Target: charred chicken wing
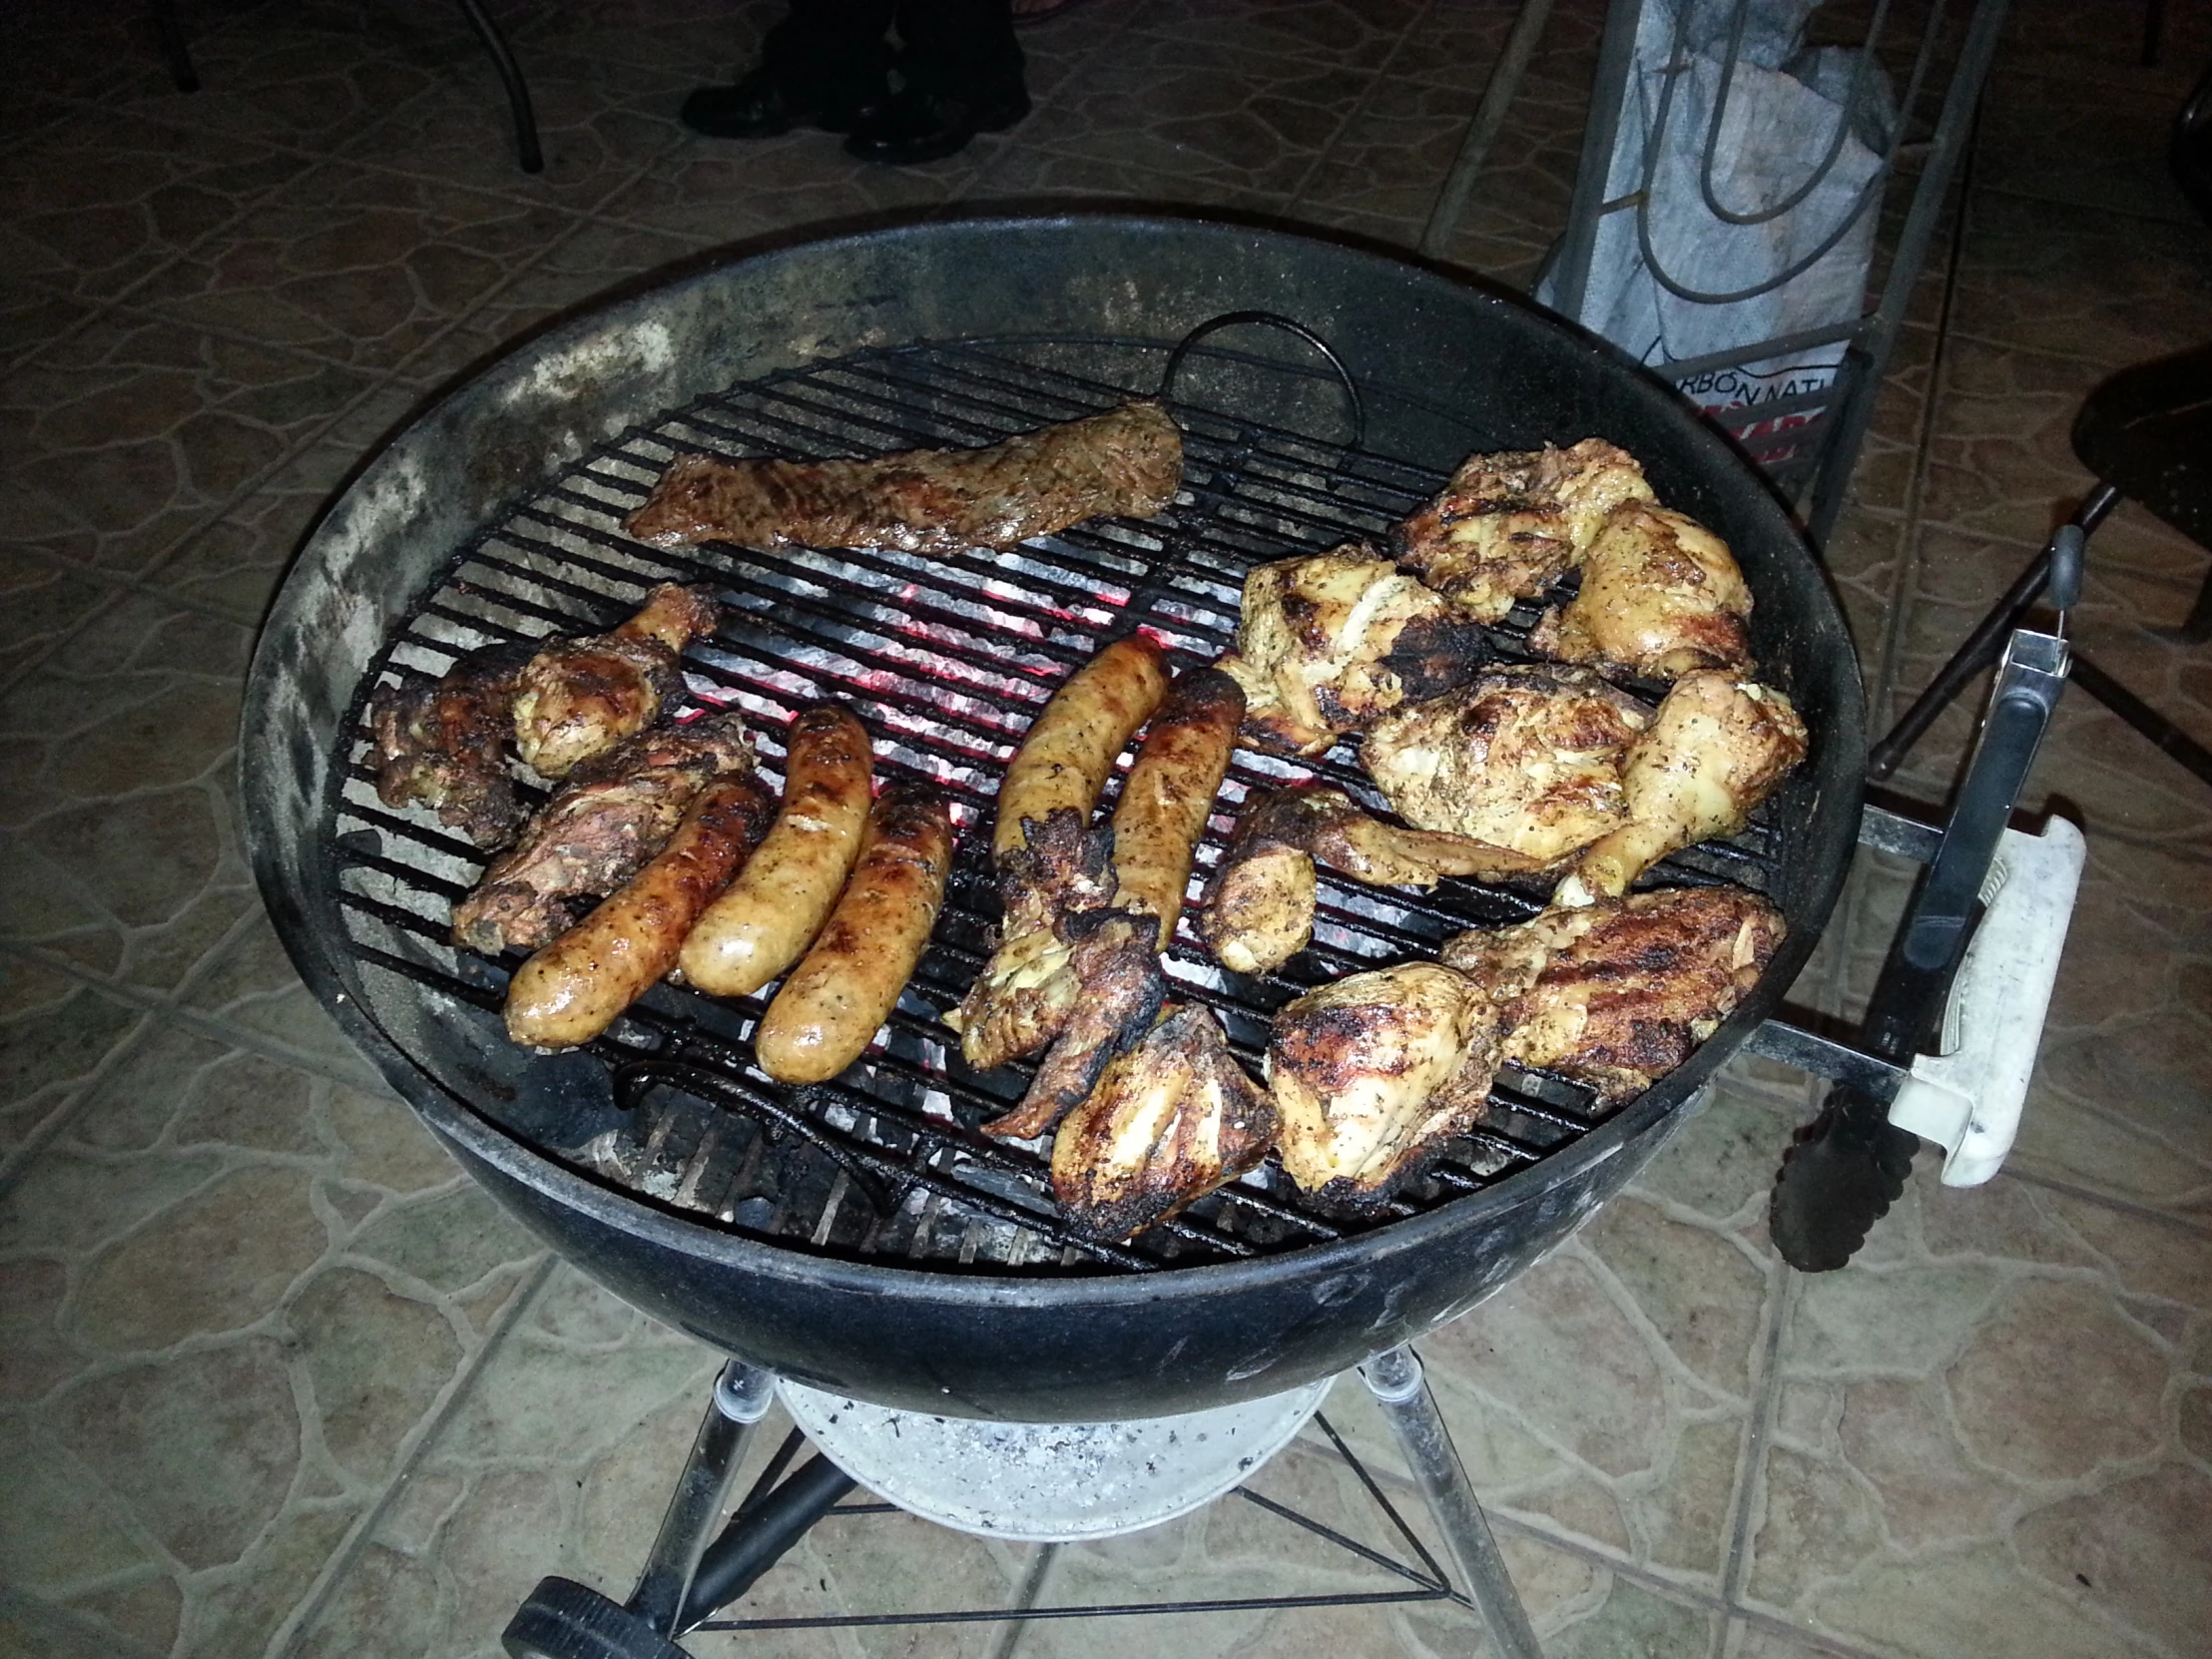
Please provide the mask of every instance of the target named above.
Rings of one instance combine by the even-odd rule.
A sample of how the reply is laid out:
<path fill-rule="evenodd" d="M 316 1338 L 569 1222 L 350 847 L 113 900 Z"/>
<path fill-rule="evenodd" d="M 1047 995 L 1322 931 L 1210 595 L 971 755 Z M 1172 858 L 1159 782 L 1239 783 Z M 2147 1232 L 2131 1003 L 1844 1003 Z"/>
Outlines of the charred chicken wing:
<path fill-rule="evenodd" d="M 1443 492 L 1399 527 L 1401 561 L 1475 620 L 1490 622 L 1503 617 L 1516 599 L 1537 597 L 1582 559 L 1610 510 L 1624 501 L 1653 499 L 1639 463 L 1627 452 L 1600 438 L 1587 438 L 1569 447 L 1470 456 L 1453 475 Z"/>
<path fill-rule="evenodd" d="M 1325 753 L 1340 736 L 1366 727 L 1405 702 L 1435 695 L 1465 681 L 1488 657 L 1478 630 L 1454 620 L 1443 599 L 1369 549 L 1351 543 L 1327 553 L 1268 564 L 1252 571 L 1245 582 L 1236 649 L 1219 663 L 1244 689 L 1248 702 L 1244 740 L 1276 754 Z"/>
<path fill-rule="evenodd" d="M 1355 1204 L 1379 1200 L 1480 1113 L 1497 1063 L 1499 1008 L 1479 982 L 1453 969 L 1430 963 L 1415 963 L 1349 976 L 1290 1002 L 1277 1014 L 1266 1066 L 1279 1118 L 1278 1143 L 1284 1169 L 1308 1192 Z"/>
<path fill-rule="evenodd" d="M 1696 669 L 1717 668 L 1749 673 L 1752 663 L 1747 622 L 1753 598 L 1729 549 L 1716 535 L 1686 516 L 1645 502 L 1630 502 L 1613 511 L 1582 561 L 1582 586 L 1569 604 L 1546 612 L 1529 637 L 1529 648 L 1546 657 L 1669 681 Z"/>
<path fill-rule="evenodd" d="M 1738 886 L 1654 890 L 1572 909 L 1551 909 L 1509 928 L 1469 931 L 1446 944 L 1441 959 L 1481 984 L 1501 1009 L 1505 1030 L 1499 1053 L 1503 1062 L 1556 1072 L 1592 1087 L 1608 1105 L 1632 1098 L 1681 1064 L 1748 992 L 1786 933 L 1781 915 L 1765 898 Z"/>
<path fill-rule="evenodd" d="M 1537 665 L 1491 670 L 1460 691 L 1405 709 L 1380 722 L 1363 743 L 1363 760 L 1371 777 L 1399 816 L 1422 829 L 1464 834 L 1526 855 L 1534 868 L 1554 864 L 1625 821 L 1627 812 L 1620 771 L 1623 755 L 1652 718 L 1647 708 L 1581 668 Z"/>
<path fill-rule="evenodd" d="M 716 628 L 720 610 L 707 590 L 667 584 L 654 589 L 638 614 L 605 635 L 554 642 L 540 650 L 522 671 L 513 706 L 513 729 L 521 759 L 544 777 L 556 780 L 650 725 L 681 682 L 679 660 L 684 647 Z"/>
<path fill-rule="evenodd" d="M 1587 846 L 1557 888 L 1553 903 L 1571 906 L 1625 893 L 1642 871 L 1677 849 L 1742 830 L 1752 812 L 1807 753 L 1807 731 L 1788 698 L 1778 691 L 1718 670 L 1687 674 L 1668 692 L 1650 726 L 1629 749 L 1621 769 L 1628 821 Z"/>
<path fill-rule="evenodd" d="M 393 808 L 416 804 L 435 810 L 442 825 L 462 831 L 480 848 L 493 849 L 510 840 L 523 819 L 506 753 L 519 674 L 533 652 L 530 646 L 503 645 L 484 648 L 462 657 L 441 679 L 408 687 L 379 685 L 368 704 L 373 746 L 368 763 L 376 770 L 378 798 Z"/>
<path fill-rule="evenodd" d="M 577 919 L 582 900 L 596 900 L 628 880 L 669 840 L 697 793 L 716 777 L 751 772 L 755 761 L 740 717 L 733 711 L 641 734 L 576 771 L 526 829 L 517 844 L 489 866 L 475 889 L 455 907 L 453 925 L 454 942 L 489 955 L 514 947 L 535 950 L 565 932 Z"/>
<path fill-rule="evenodd" d="M 1217 1018 L 1208 1009 L 1186 1005 L 1169 1012 L 1140 1043 L 1108 1065 L 1091 1094 L 1062 1122 L 1052 1147 L 1051 1176 L 1054 1194 L 1075 1228 L 1098 1239 L 1125 1240 L 1260 1164 L 1276 1135 L 1277 1115 L 1268 1095 L 1236 1063 Z"/>

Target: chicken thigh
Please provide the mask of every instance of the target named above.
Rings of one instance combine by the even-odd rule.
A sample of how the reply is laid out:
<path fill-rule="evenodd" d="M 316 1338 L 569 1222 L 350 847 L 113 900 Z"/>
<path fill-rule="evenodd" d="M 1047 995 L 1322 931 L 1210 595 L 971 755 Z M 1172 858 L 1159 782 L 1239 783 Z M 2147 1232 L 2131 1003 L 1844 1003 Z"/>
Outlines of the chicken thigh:
<path fill-rule="evenodd" d="M 1643 871 L 1677 849 L 1742 830 L 1753 811 L 1808 752 L 1807 731 L 1788 698 L 1778 691 L 1715 669 L 1686 674 L 1669 692 L 1647 730 L 1631 746 L 1621 768 L 1628 821 L 1584 848 L 1554 894 L 1555 905 L 1576 906 L 1624 893 Z"/>
<path fill-rule="evenodd" d="M 1606 1105 L 1632 1098 L 1681 1064 L 1749 991 L 1786 933 L 1781 913 L 1765 898 L 1739 886 L 1717 886 L 1655 890 L 1572 909 L 1551 909 L 1513 927 L 1465 932 L 1447 943 L 1440 959 L 1478 982 L 1501 1009 L 1504 1028 L 1498 1056 L 1505 1063 L 1559 1073 L 1592 1088 Z"/>
<path fill-rule="evenodd" d="M 1752 611 L 1753 597 L 1725 542 L 1687 516 L 1645 502 L 1631 502 L 1614 509 L 1583 558 L 1581 589 L 1565 606 L 1547 611 L 1529 635 L 1528 646 L 1540 656 L 1668 681 L 1701 667 L 1750 672 L 1752 661 L 1746 620 Z"/>
<path fill-rule="evenodd" d="M 1621 759 L 1652 718 L 1645 706 L 1581 668 L 1533 665 L 1490 670 L 1466 688 L 1385 717 L 1366 736 L 1362 753 L 1367 770 L 1394 811 L 1419 829 L 1459 833 L 1524 855 L 1532 868 L 1551 866 L 1628 819 L 1621 779 Z"/>
<path fill-rule="evenodd" d="M 1279 1119 L 1278 1146 L 1285 1171 L 1306 1191 L 1357 1204 L 1379 1201 L 1480 1113 L 1497 1064 L 1499 1008 L 1476 979 L 1435 963 L 1413 963 L 1349 976 L 1292 1001 L 1278 1012 L 1266 1065 Z"/>
<path fill-rule="evenodd" d="M 1369 549 L 1350 543 L 1327 553 L 1282 561 L 1253 569 L 1244 586 L 1236 649 L 1217 665 L 1235 678 L 1248 697 L 1244 741 L 1279 754 L 1325 753 L 1341 735 L 1362 729 L 1403 703 L 1434 695 L 1462 682 L 1488 658 L 1479 631 L 1453 620 L 1443 599 Z"/>
<path fill-rule="evenodd" d="M 479 848 L 496 848 L 511 839 L 524 817 L 505 750 L 512 728 L 511 708 L 520 672 L 532 653 L 529 645 L 497 645 L 466 654 L 440 679 L 411 686 L 379 685 L 367 710 L 372 736 L 369 763 L 375 770 L 378 797 L 386 806 L 420 805 L 434 810 L 443 826 L 463 831 Z"/>
<path fill-rule="evenodd" d="M 1489 623 L 1503 617 L 1516 599 L 1537 597 L 1582 558 L 1609 512 L 1623 501 L 1653 499 L 1638 461 L 1604 439 L 1586 438 L 1569 447 L 1469 456 L 1439 495 L 1406 521 L 1396 535 L 1402 563 L 1473 619 Z"/>

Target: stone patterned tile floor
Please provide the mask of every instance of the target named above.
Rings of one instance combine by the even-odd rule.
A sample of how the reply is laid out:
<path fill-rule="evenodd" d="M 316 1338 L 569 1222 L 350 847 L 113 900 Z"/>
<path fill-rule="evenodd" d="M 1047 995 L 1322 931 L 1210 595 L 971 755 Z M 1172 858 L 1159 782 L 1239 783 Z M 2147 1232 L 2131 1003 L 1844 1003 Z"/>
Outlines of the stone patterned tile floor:
<path fill-rule="evenodd" d="M 684 87 L 747 61 L 774 0 L 580 0 L 499 7 L 540 99 L 548 172 L 519 174 L 490 71 L 454 10 L 422 0 L 205 0 L 184 10 L 206 89 L 172 90 L 139 0 L 9 6 L 0 142 L 0 1656 L 490 1655 L 515 1600 L 547 1571 L 626 1591 L 698 1415 L 714 1360 L 562 1266 L 462 1180 L 298 984 L 261 913 L 241 853 L 234 728 L 253 630 L 299 537 L 369 446 L 459 369 L 592 293 L 711 246 L 968 204 L 1119 200 L 1233 209 L 1411 246 L 1511 18 L 1503 0 L 1091 0 L 1027 35 L 1036 114 L 949 161 L 904 172 L 858 166 L 813 132 L 744 148 L 690 140 L 671 119 Z M 1973 1192 L 1938 1187 L 1930 1163 L 1850 1270 L 1801 1280 L 1777 1261 L 1762 1219 L 1776 1153 L 1817 1099 L 1802 1076 L 1743 1060 L 1632 1190 L 1552 1259 L 1422 1346 L 1438 1391 L 1550 1653 L 1740 1659 L 2212 1655 L 2212 798 L 2082 698 L 2063 710 L 2032 792 L 2088 829 L 2091 858 L 2020 1144 L 2003 1177 Z M 2072 409 L 2105 373 L 2212 333 L 2212 239 L 2163 174 L 2163 125 L 2212 49 L 2212 13 L 2172 7 L 2163 65 L 2137 64 L 2137 8 L 2022 0 L 1992 74 L 1970 183 L 1925 282 L 1831 557 L 1881 720 L 1895 715 L 2087 481 L 2066 443 Z M 746 1607 L 756 1617 L 1366 1587 L 1333 1556 L 1232 1501 L 1131 1539 L 1046 1553 L 887 1518 L 830 1523 L 770 1573 Z M 710 1637 L 702 1655 L 1443 1655 L 1479 1648 L 1464 1609 L 1427 1607 Z M 1450 248 L 1453 263 L 1524 284 L 1564 217 L 1602 7 L 1562 0 Z M 2200 737 L 2212 737 L 2212 661 L 2167 639 L 2206 569 L 2204 552 L 2131 507 L 2098 535 L 2077 637 Z M 1800 999 L 1848 1012 L 1879 962 L 1905 876 L 1865 858 Z M 1311 1430 L 1257 1484 L 1364 1539 L 1376 1518 Z M 1363 1391 L 1340 1384 L 1330 1414 L 1400 1498 L 1406 1476 Z M 1969 728 L 1954 714 L 1906 771 L 1908 794 L 1940 797 Z"/>

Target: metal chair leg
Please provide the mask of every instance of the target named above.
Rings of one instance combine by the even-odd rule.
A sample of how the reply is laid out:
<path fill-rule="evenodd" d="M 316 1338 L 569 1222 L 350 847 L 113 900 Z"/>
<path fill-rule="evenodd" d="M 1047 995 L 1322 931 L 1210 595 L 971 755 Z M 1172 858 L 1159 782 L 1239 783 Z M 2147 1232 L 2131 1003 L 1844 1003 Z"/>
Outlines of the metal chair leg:
<path fill-rule="evenodd" d="M 514 120 L 521 168 L 526 174 L 542 173 L 544 164 L 528 89 L 504 37 L 481 0 L 458 0 L 462 10 L 488 52 L 504 84 Z"/>
<path fill-rule="evenodd" d="M 1360 1373 L 1389 1421 L 1440 1530 L 1461 1583 L 1484 1620 L 1493 1643 L 1504 1659 L 1541 1659 L 1542 1650 L 1414 1355 L 1403 1345 L 1370 1358 Z"/>
<path fill-rule="evenodd" d="M 174 0 L 152 0 L 153 19 L 162 52 L 178 91 L 188 93 L 199 90 L 201 84 L 189 52 Z"/>

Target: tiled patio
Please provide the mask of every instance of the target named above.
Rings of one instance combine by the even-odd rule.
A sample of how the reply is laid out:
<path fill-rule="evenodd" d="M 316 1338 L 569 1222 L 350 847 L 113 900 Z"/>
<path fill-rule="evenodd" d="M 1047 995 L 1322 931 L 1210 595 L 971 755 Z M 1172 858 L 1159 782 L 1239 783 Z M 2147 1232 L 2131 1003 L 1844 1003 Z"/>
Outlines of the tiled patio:
<path fill-rule="evenodd" d="M 314 515 L 376 439 L 468 364 L 597 291 L 703 248 L 947 204 L 1109 198 L 1242 209 L 1408 246 L 1417 236 L 1511 13 L 1492 0 L 1093 0 L 1026 34 L 1036 114 L 948 162 L 904 173 L 850 164 L 825 135 L 714 146 L 672 121 L 686 87 L 741 66 L 773 3 L 577 0 L 501 6 L 538 101 L 550 164 L 540 179 L 517 172 L 495 81 L 455 9 L 436 0 L 196 0 L 182 8 L 206 90 L 173 91 L 137 0 L 23 0 L 7 8 L 0 147 L 0 1655 L 489 1656 L 517 1598 L 553 1570 L 626 1594 L 703 1401 L 714 1359 L 596 1290 L 479 1198 L 304 995 L 265 923 L 240 851 L 235 737 L 242 674 L 265 601 Z M 2212 796 L 2077 695 L 2030 789 L 2087 827 L 2091 861 L 2019 1150 L 1987 1189 L 1915 1188 L 1849 1271 L 1808 1280 L 1782 1269 L 1762 1230 L 1773 1164 L 1816 1092 L 1798 1075 L 1744 1062 L 1634 1189 L 1557 1257 L 1422 1347 L 1550 1653 L 1731 1658 L 2212 1655 Z M 2212 239 L 2163 174 L 2164 129 L 2212 47 L 2212 10 L 2174 7 L 2163 68 L 2137 68 L 2139 5 L 2025 0 L 1992 78 L 1957 245 L 1938 248 L 1834 555 L 1879 719 L 1927 676 L 2086 482 L 2065 441 L 2079 397 L 2110 370 L 2212 337 Z M 1374 1575 L 1232 1501 L 1182 1523 L 1049 1560 L 898 1519 L 831 1521 L 764 1581 L 752 1613 L 904 1609 L 1377 1588 Z M 1441 1655 L 1475 1650 L 1472 1616 L 1436 1606 L 706 1638 L 697 1651 L 767 1655 Z M 1601 8 L 1563 0 L 1451 252 L 1460 265 L 1520 284 L 1562 221 Z M 2206 555 L 2132 507 L 2097 535 L 2077 637 L 2109 669 L 2212 740 L 2212 655 L 2169 644 Z M 1869 862 L 1798 999 L 1837 1008 L 1880 956 L 1900 877 Z M 1380 1543 L 1349 1477 L 1304 1444 L 1265 1471 L 1263 1487 Z M 1360 1390 L 1341 1385 L 1331 1411 L 1390 1480 L 1396 1465 Z M 1911 771 L 1909 791 L 1939 795 L 1964 728 L 1954 717 Z"/>

